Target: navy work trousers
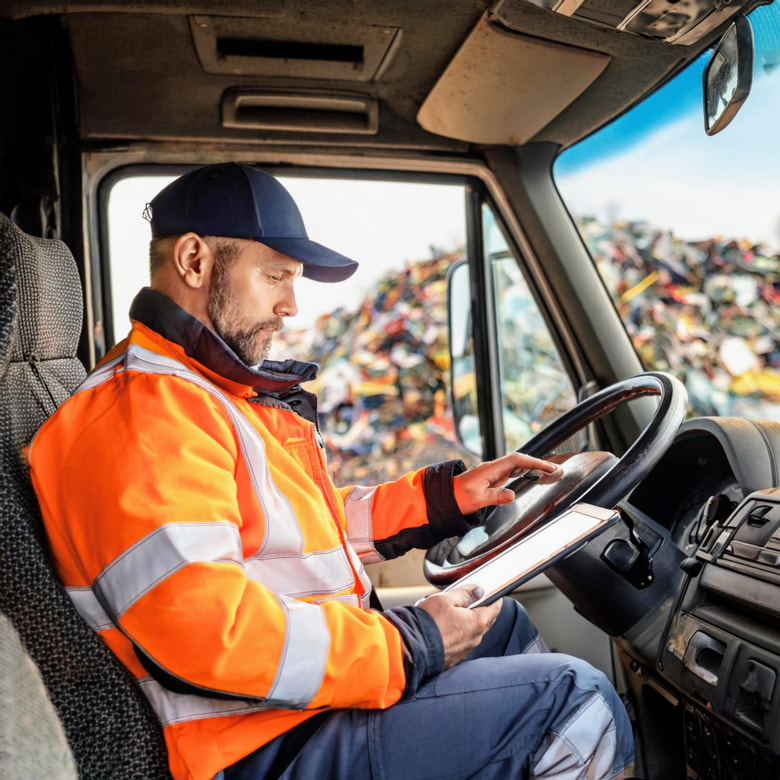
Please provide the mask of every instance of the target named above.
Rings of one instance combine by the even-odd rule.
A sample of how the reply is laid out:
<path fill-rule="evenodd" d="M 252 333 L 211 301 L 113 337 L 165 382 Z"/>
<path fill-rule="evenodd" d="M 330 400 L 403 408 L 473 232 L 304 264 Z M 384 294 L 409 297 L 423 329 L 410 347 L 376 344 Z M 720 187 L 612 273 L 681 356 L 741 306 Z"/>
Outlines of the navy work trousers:
<path fill-rule="evenodd" d="M 483 780 L 605 780 L 618 777 L 633 760 L 633 741 L 628 716 L 611 683 L 588 663 L 567 655 L 547 652 L 526 612 L 515 600 L 505 599 L 499 618 L 478 647 L 465 661 L 427 681 L 414 695 L 385 710 L 349 710 L 332 712 L 281 774 L 282 780 L 454 780 L 458 778 L 479 778 Z M 260 780 L 278 763 L 284 744 L 280 738 L 222 772 L 214 780 Z"/>

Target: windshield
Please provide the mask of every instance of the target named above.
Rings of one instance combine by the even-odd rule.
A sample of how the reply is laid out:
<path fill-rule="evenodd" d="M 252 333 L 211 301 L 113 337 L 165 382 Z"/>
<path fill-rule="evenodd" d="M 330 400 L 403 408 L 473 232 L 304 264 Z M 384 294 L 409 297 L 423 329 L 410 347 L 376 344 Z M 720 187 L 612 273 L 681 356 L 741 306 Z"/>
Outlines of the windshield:
<path fill-rule="evenodd" d="M 716 136 L 705 135 L 702 102 L 702 76 L 709 52 L 632 111 L 560 156 L 554 171 L 557 184 L 600 271 L 646 368 L 670 371 L 686 382 L 693 415 L 731 415 L 780 421 L 780 157 L 776 133 L 780 120 L 780 0 L 750 14 L 755 44 L 753 86 L 747 101 L 731 123 Z"/>

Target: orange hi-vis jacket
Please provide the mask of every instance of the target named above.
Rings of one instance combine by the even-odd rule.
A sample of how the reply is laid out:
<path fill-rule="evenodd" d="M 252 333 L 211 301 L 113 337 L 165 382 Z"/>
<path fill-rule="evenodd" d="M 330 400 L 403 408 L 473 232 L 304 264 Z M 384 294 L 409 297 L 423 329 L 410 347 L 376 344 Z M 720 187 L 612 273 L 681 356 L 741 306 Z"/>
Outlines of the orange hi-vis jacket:
<path fill-rule="evenodd" d="M 39 431 L 30 448 L 30 466 L 57 570 L 77 609 L 136 677 L 163 724 L 173 778 L 206 779 L 318 713 L 336 708 L 388 708 L 410 689 L 410 668 L 423 666 L 398 619 L 368 608 L 370 584 L 362 565 L 463 532 L 468 527 L 452 497 L 451 477 L 464 467 L 457 460 L 407 474 L 397 481 L 373 487 L 336 488 L 328 477 L 312 396 L 298 384 L 316 375 L 316 365 L 287 361 L 251 369 L 239 361 L 220 339 L 162 295 L 147 289 L 133 302 L 133 330 Z"/>

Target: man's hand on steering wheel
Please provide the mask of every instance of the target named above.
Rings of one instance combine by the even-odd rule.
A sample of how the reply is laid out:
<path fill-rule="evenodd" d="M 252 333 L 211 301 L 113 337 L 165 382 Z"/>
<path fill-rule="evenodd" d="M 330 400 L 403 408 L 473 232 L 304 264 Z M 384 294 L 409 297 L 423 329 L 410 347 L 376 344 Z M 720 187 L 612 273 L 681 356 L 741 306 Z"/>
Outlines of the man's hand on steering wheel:
<path fill-rule="evenodd" d="M 495 460 L 483 463 L 455 477 L 453 483 L 454 496 L 460 510 L 466 516 L 484 507 L 511 503 L 515 498 L 515 494 L 511 489 L 504 487 L 509 479 L 526 475 L 543 484 L 557 480 L 563 472 L 560 465 L 516 451 Z"/>

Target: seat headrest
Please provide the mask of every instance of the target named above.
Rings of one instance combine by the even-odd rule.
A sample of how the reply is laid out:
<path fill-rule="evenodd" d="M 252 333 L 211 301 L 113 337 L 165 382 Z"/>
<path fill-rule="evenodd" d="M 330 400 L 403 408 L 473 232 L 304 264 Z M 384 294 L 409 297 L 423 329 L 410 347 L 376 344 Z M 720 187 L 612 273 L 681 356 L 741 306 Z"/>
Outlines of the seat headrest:
<path fill-rule="evenodd" d="M 10 354 L 0 354 L 0 368 L 4 368 L 4 360 L 24 362 L 76 357 L 83 318 L 83 305 L 79 275 L 73 256 L 67 246 L 59 240 L 36 238 L 25 233 L 0 212 L 0 284 L 2 288 L 0 303 L 4 311 L 0 319 L 0 338 L 5 327 L 17 328 L 10 342 Z M 23 319 L 16 317 L 19 310 L 26 312 Z M 5 303 L 10 307 L 5 311 Z"/>

